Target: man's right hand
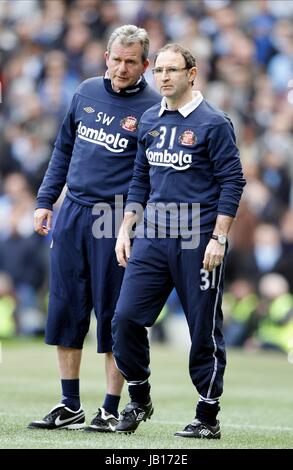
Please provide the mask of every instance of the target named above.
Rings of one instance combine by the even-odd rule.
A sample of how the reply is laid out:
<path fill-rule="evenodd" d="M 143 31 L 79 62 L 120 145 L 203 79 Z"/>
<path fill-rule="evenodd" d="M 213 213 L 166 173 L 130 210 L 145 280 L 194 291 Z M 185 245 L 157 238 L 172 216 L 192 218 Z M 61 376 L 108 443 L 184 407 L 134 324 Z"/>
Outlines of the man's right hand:
<path fill-rule="evenodd" d="M 48 234 L 51 229 L 52 220 L 52 216 L 53 212 L 51 210 L 47 209 L 40 208 L 35 210 L 34 215 L 34 228 L 37 233 L 44 236 L 48 235 Z"/>
<path fill-rule="evenodd" d="M 124 219 L 120 228 L 115 248 L 116 256 L 119 266 L 126 268 L 130 256 L 131 248 L 131 232 L 133 235 L 133 230 L 134 226 L 138 219 L 138 217 L 135 213 L 129 212 L 125 212 Z"/>

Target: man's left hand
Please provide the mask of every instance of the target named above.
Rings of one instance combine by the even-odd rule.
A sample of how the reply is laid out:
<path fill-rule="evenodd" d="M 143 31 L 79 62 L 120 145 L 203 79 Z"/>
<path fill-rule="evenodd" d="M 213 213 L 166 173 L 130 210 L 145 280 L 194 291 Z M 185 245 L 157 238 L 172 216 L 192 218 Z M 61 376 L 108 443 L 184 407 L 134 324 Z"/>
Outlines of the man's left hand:
<path fill-rule="evenodd" d="M 224 256 L 226 247 L 223 245 L 219 244 L 217 240 L 211 239 L 208 244 L 206 248 L 203 262 L 203 266 L 207 271 L 211 271 L 222 263 Z"/>

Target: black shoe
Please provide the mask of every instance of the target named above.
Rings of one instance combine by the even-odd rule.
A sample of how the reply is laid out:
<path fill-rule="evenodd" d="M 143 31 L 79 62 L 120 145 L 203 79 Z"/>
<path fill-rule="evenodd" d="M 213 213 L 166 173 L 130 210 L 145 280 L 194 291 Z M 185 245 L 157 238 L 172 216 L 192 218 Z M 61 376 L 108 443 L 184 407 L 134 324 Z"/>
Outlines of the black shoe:
<path fill-rule="evenodd" d="M 194 421 L 186 426 L 183 430 L 175 433 L 175 436 L 184 437 L 195 438 L 216 439 L 220 439 L 221 435 L 220 424 L 217 420 L 215 426 L 208 425 L 203 423 L 197 419 L 194 419 Z"/>
<path fill-rule="evenodd" d="M 120 414 L 119 421 L 116 427 L 116 432 L 121 433 L 123 432 L 127 434 L 133 433 L 137 428 L 141 421 L 146 421 L 146 419 L 150 419 L 154 411 L 153 406 L 151 401 L 147 404 L 140 404 L 136 402 L 130 402 Z"/>
<path fill-rule="evenodd" d="M 27 427 L 31 429 L 34 428 L 47 429 L 51 430 L 56 429 L 81 429 L 86 426 L 85 419 L 85 413 L 81 407 L 76 412 L 70 409 L 61 403 L 55 406 L 42 420 L 36 421 L 31 422 Z"/>
<path fill-rule="evenodd" d="M 118 424 L 118 419 L 113 415 L 109 413 L 102 407 L 100 407 L 96 416 L 92 421 L 90 425 L 84 429 L 84 431 L 89 432 L 115 432 L 116 425 Z"/>

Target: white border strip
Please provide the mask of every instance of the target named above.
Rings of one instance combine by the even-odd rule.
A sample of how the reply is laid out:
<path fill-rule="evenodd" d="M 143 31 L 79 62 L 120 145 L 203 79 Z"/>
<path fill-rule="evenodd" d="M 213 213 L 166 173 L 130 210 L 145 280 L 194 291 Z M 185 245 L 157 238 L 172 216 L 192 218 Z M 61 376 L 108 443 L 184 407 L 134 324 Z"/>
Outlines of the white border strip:
<path fill-rule="evenodd" d="M 220 287 L 221 277 L 222 279 L 223 263 L 225 262 L 222 262 L 220 268 L 219 278 L 217 288 L 217 292 L 214 306 L 213 319 L 212 338 L 214 345 L 214 350 L 213 354 L 214 358 L 214 370 L 210 383 L 207 395 L 208 400 L 209 399 L 216 375 L 218 366 L 218 360 L 215 354 L 216 354 L 217 350 L 217 346 L 214 334 L 215 328 L 215 322 L 217 307 L 219 299 Z"/>

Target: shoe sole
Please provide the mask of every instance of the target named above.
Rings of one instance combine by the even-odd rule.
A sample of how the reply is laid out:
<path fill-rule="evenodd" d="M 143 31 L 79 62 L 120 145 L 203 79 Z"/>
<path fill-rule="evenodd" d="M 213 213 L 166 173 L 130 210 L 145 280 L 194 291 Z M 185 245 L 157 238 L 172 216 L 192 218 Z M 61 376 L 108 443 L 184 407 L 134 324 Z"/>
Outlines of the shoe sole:
<path fill-rule="evenodd" d="M 34 429 L 45 430 L 49 430 L 51 431 L 63 429 L 74 430 L 78 430 L 83 429 L 86 427 L 86 423 L 77 423 L 75 424 L 70 424 L 53 428 L 44 427 L 40 426 L 35 426 L 31 425 L 27 426 L 27 429 Z"/>
<path fill-rule="evenodd" d="M 115 430 L 107 429 L 98 429 L 87 427 L 84 430 L 84 432 L 95 433 L 113 433 L 117 432 Z"/>
<path fill-rule="evenodd" d="M 73 424 L 66 426 L 60 429 L 76 430 L 83 429 L 86 427 L 86 423 L 81 423 L 79 424 Z"/>
<path fill-rule="evenodd" d="M 121 430 L 116 430 L 116 433 L 122 433 L 126 434 L 130 435 L 128 434 L 132 434 L 136 431 L 137 427 L 136 429 L 127 431 L 122 430 L 120 431 Z M 152 416 L 154 411 L 154 408 L 152 408 L 150 412 L 149 416 L 142 420 L 142 421 L 146 422 L 147 419 L 151 419 Z M 139 421 L 139 423 L 138 426 L 140 423 Z"/>
<path fill-rule="evenodd" d="M 221 437 L 221 433 L 217 434 L 213 436 L 201 436 L 203 435 L 198 436 L 191 434 L 187 434 L 175 433 L 174 436 L 177 437 L 201 439 L 220 439 Z"/>

